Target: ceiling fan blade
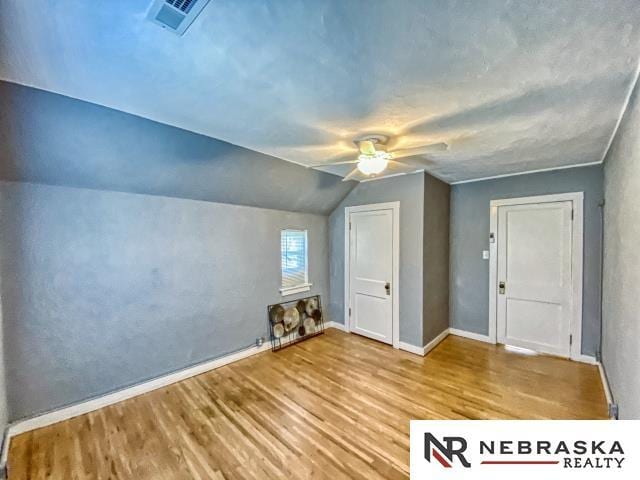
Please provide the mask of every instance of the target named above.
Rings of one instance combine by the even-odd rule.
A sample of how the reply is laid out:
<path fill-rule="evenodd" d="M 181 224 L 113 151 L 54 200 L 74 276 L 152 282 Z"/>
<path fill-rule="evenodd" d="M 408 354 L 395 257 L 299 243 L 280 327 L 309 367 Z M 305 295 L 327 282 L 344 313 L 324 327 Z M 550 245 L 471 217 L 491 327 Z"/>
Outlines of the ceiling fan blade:
<path fill-rule="evenodd" d="M 441 142 L 431 144 L 418 147 L 395 150 L 392 152 L 395 159 L 396 158 L 403 158 L 413 156 L 422 155 L 435 152 L 440 152 L 448 150 L 449 147 L 447 143 Z"/>
<path fill-rule="evenodd" d="M 449 149 L 449 145 L 445 142 L 439 142 L 435 143 L 426 145 L 425 146 L 424 148 L 429 149 L 427 150 L 431 152 L 442 151 L 446 151 Z"/>
<path fill-rule="evenodd" d="M 337 165 L 351 164 L 358 163 L 359 160 L 355 159 L 356 160 L 352 160 L 333 162 L 324 163 L 320 164 L 308 165 L 307 168 L 310 168 L 315 169 L 320 168 Z"/>
<path fill-rule="evenodd" d="M 342 180 L 344 182 L 351 180 L 358 174 L 361 173 L 359 169 L 358 168 L 354 168 L 349 174 L 345 176 Z"/>
<path fill-rule="evenodd" d="M 402 167 L 411 168 L 411 166 L 403 162 L 398 161 L 394 160 L 389 160 L 389 165 L 395 166 L 398 167 Z"/>
<path fill-rule="evenodd" d="M 359 142 L 358 141 L 358 146 L 361 153 L 365 155 L 374 155 L 376 151 L 375 146 L 375 144 L 370 140 L 363 140 Z"/>

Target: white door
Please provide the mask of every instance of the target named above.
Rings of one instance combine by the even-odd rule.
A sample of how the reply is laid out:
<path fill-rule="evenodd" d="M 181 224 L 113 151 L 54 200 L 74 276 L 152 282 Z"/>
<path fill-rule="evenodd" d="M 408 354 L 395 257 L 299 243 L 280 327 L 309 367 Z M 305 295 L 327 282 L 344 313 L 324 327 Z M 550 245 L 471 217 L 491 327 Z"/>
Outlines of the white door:
<path fill-rule="evenodd" d="M 565 357 L 569 357 L 571 348 L 572 288 L 572 201 L 567 201 L 504 206 L 498 207 L 497 332 L 498 342 Z"/>
<path fill-rule="evenodd" d="M 392 286 L 393 262 L 393 219 L 394 211 L 390 209 L 350 212 L 349 257 L 349 292 L 350 326 L 351 331 L 392 345 L 393 333 L 393 290 Z"/>

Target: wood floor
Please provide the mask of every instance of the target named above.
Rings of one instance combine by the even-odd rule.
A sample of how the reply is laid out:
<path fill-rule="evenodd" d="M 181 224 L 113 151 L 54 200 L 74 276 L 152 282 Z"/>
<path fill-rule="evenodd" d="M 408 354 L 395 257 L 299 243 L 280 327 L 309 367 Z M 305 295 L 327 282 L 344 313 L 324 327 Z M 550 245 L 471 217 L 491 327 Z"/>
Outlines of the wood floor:
<path fill-rule="evenodd" d="M 393 479 L 408 478 L 409 419 L 597 419 L 606 417 L 606 402 L 596 367 L 545 356 L 530 357 L 506 351 L 502 348 L 450 335 L 425 358 L 331 329 L 326 334 L 277 353 L 266 352 L 179 383 L 64 422 L 14 437 L 9 453 L 9 480 L 34 479 L 156 479 L 259 479 L 270 478 Z"/>

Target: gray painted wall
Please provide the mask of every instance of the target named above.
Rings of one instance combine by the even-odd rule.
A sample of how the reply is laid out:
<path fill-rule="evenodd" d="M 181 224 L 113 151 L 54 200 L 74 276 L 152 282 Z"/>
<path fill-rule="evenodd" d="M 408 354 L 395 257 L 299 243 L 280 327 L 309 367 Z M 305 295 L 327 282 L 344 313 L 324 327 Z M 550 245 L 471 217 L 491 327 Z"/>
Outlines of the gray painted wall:
<path fill-rule="evenodd" d="M 420 173 L 361 183 L 342 201 L 329 217 L 330 243 L 330 296 L 329 311 L 331 320 L 344 324 L 344 209 L 348 206 L 400 201 L 400 340 L 416 346 L 422 346 L 422 306 L 423 262 L 422 258 L 423 238 L 424 174 Z"/>
<path fill-rule="evenodd" d="M 635 91 L 605 162 L 604 176 L 605 206 L 604 270 L 603 285 L 603 361 L 613 395 L 620 408 L 620 419 L 640 419 L 640 204 L 640 104 L 637 84 Z"/>
<path fill-rule="evenodd" d="M 256 336 L 266 335 L 266 305 L 280 300 L 280 228 L 292 227 L 309 229 L 311 294 L 321 293 L 327 301 L 328 283 L 328 217 L 165 197 L 2 182 L 0 186 L 0 261 L 8 390 L 9 416 L 13 420 L 92 397 L 243 348 L 254 343 Z"/>
<path fill-rule="evenodd" d="M 0 281 L 0 434 L 2 436 L 8 423 L 8 412 L 6 384 L 6 371 L 5 373 L 6 364 L 4 352 L 4 328 L 2 312 L 1 278 Z M 0 448 L 3 443 L 3 438 L 0 438 Z"/>
<path fill-rule="evenodd" d="M 7 180 L 176 197 L 302 212 L 329 214 L 354 186 L 356 182 L 342 182 L 340 177 L 310 169 L 224 142 L 121 112 L 63 96 L 0 81 L 0 179 Z"/>
<path fill-rule="evenodd" d="M 489 231 L 489 204 L 492 199 L 497 199 L 580 191 L 584 192 L 584 275 L 582 354 L 595 355 L 600 339 L 600 285 L 601 224 L 598 204 L 603 200 L 603 175 L 601 166 L 591 166 L 456 185 L 452 186 L 451 203 L 451 296 L 451 327 L 488 335 L 489 285 L 489 262 L 481 258 L 482 251 L 489 249 L 488 237 Z"/>
<path fill-rule="evenodd" d="M 423 345 L 427 345 L 433 339 L 449 327 L 449 260 L 450 186 L 443 182 L 429 175 L 424 175 L 424 203 L 423 268 L 424 277 L 423 284 Z"/>

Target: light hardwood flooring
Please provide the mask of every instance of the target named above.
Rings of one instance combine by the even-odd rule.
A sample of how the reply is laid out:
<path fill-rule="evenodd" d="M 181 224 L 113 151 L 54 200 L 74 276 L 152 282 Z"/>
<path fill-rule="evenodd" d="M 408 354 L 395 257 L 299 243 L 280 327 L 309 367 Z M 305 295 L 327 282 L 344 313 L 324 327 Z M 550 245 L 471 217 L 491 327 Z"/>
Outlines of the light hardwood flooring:
<path fill-rule="evenodd" d="M 131 479 L 138 480 L 189 479 L 342 478 L 367 479 L 408 479 L 409 419 L 606 419 L 606 403 L 597 367 L 546 356 L 529 356 L 508 352 L 504 348 L 450 335 L 425 358 L 332 329 L 325 334 L 277 353 L 264 353 L 92 413 L 21 435 L 12 440 L 9 457 L 9 480 L 36 479 Z"/>

